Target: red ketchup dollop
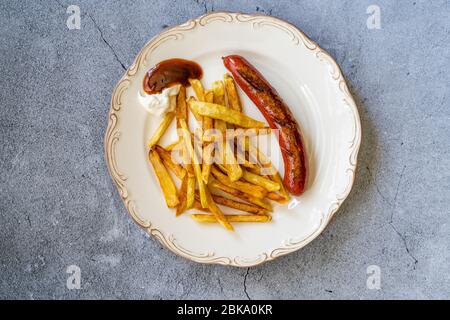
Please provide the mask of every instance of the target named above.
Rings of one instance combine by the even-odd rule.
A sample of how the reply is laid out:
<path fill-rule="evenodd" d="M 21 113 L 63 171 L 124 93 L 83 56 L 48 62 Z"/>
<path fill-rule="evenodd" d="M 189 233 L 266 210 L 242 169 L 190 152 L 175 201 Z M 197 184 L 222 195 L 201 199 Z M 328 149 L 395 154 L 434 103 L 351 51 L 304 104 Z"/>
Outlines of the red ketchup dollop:
<path fill-rule="evenodd" d="M 143 84 L 144 91 L 149 94 L 154 94 L 161 93 L 162 90 L 175 84 L 180 84 L 184 86 L 189 86 L 189 79 L 200 79 L 203 74 L 202 68 L 195 62 L 188 60 L 178 58 L 174 58 L 159 62 L 146 73 Z"/>

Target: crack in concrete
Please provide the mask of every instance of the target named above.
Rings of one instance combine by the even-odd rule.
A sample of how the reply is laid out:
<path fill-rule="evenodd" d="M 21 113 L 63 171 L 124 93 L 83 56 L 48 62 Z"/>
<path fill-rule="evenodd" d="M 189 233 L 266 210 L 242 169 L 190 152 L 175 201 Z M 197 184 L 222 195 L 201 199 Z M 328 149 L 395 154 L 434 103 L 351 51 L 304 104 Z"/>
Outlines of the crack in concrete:
<path fill-rule="evenodd" d="M 27 214 L 26 219 L 28 222 L 30 229 L 32 227 L 31 220 L 29 214 L 28 216 Z"/>
<path fill-rule="evenodd" d="M 388 205 L 392 207 L 392 204 L 387 197 L 384 196 L 380 190 L 378 185 L 375 181 L 374 177 L 369 167 L 367 166 L 366 168 L 369 174 L 369 177 L 372 182 L 373 180 L 373 183 L 375 187 L 377 192 L 380 196 Z"/>
<path fill-rule="evenodd" d="M 404 165 L 399 178 L 396 189 L 393 202 L 390 220 L 388 223 L 401 239 L 404 245 L 406 251 L 409 256 L 413 259 L 414 263 L 413 270 L 415 270 L 418 262 L 418 260 L 410 251 L 409 247 L 407 243 L 406 238 L 403 234 L 399 232 L 395 225 L 393 221 L 394 216 L 397 203 L 397 199 L 399 192 L 400 187 L 404 174 L 406 167 L 406 165 Z"/>
<path fill-rule="evenodd" d="M 101 29 L 93 17 L 88 13 L 84 14 L 87 16 L 88 16 L 93 23 L 96 29 L 99 31 L 101 39 L 107 45 L 114 56 L 116 61 L 120 64 L 123 69 L 124 70 L 128 70 L 119 58 L 115 50 L 112 46 L 105 38 Z"/>
<path fill-rule="evenodd" d="M 396 229 L 395 225 L 391 222 L 389 222 L 389 224 L 391 227 L 397 234 L 401 239 L 403 243 L 407 253 L 413 260 L 414 262 L 413 270 L 415 270 L 418 262 L 418 259 L 410 252 L 405 236 L 404 236 Z"/>
<path fill-rule="evenodd" d="M 124 71 L 128 70 L 119 58 L 115 50 L 110 43 L 106 40 L 100 27 L 97 23 L 95 19 L 87 12 L 86 13 L 81 15 L 82 17 L 86 16 L 93 22 L 94 26 L 98 31 L 102 40 L 108 47 L 114 56 L 116 61 L 120 64 Z M 68 8 L 57 0 L 54 1 L 59 5 L 59 6 L 65 10 Z"/>
<path fill-rule="evenodd" d="M 403 178 L 404 172 L 406 168 L 406 166 L 405 164 L 400 175 L 399 180 L 397 184 L 396 190 L 393 201 L 393 209 L 391 213 L 390 221 L 392 224 L 393 220 L 394 212 L 395 212 L 397 199 L 401 183 Z"/>
<path fill-rule="evenodd" d="M 404 235 L 399 232 L 394 223 L 393 220 L 395 212 L 399 191 L 406 167 L 406 165 L 404 165 L 399 178 L 395 192 L 394 198 L 392 204 L 381 192 L 377 184 L 374 180 L 373 174 L 368 166 L 366 168 L 368 171 L 370 179 L 372 180 L 378 193 L 382 198 L 391 208 L 391 214 L 388 223 L 390 226 L 400 238 L 404 245 L 405 249 L 407 253 L 411 258 L 414 262 L 413 270 L 415 270 L 418 260 L 410 251 L 408 244 Z"/>
<path fill-rule="evenodd" d="M 222 283 L 220 279 L 220 277 L 218 277 L 217 280 L 219 285 L 220 291 L 223 295 L 224 293 L 224 291 Z"/>
<path fill-rule="evenodd" d="M 250 268 L 248 268 L 247 267 L 246 272 L 244 276 L 243 286 L 244 288 L 244 292 L 248 300 L 252 300 L 249 295 L 247 289 L 246 280 L 247 282 L 247 276 L 248 278 Z"/>

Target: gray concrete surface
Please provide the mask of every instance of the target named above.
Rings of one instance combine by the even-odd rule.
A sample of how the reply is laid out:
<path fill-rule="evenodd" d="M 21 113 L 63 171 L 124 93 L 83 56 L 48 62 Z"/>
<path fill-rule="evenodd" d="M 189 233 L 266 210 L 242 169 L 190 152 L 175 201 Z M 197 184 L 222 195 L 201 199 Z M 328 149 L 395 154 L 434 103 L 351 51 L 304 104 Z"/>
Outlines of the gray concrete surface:
<path fill-rule="evenodd" d="M 40 299 L 119 298 L 179 299 L 184 298 L 266 299 L 319 298 L 329 299 L 450 298 L 450 104 L 450 1 L 399 1 L 377 0 L 349 1 L 89 1 L 85 0 L 21 1 L 0 1 L 0 200 L 0 298 Z M 103 155 L 103 139 L 112 88 L 144 44 L 164 28 L 213 10 L 258 12 L 286 19 L 302 29 L 335 57 L 345 73 L 358 104 L 363 126 L 363 136 L 356 181 L 353 191 L 331 224 L 321 236 L 303 250 L 255 268 L 243 269 L 197 264 L 176 256 L 151 239 L 130 220 L 108 174 Z M 79 5 L 81 10 L 81 30 L 68 30 L 66 7 L 71 4 Z M 66 267 L 73 264 L 81 268 L 81 290 L 68 290 Z M 381 30 L 366 28 L 367 6 L 377 4 L 381 10 Z M 378 265 L 381 271 L 381 290 L 369 290 L 366 285 L 368 265 Z"/>

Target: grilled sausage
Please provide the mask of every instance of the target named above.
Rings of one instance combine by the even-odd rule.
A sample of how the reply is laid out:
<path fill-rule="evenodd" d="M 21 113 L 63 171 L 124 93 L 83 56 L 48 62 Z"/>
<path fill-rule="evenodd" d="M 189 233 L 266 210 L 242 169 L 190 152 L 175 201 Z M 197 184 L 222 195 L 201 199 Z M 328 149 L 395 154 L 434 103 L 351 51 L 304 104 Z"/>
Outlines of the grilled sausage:
<path fill-rule="evenodd" d="M 238 55 L 231 55 L 223 58 L 224 65 L 232 74 L 237 83 L 259 109 L 262 113 L 272 129 L 279 129 L 279 134 L 278 138 L 281 151 L 283 156 L 285 171 L 283 183 L 288 191 L 295 195 L 300 195 L 304 191 L 306 180 L 306 175 L 305 152 L 303 147 L 301 135 L 299 127 L 287 105 L 283 101 L 275 90 L 261 74 L 258 70 L 251 65 L 246 59 Z"/>

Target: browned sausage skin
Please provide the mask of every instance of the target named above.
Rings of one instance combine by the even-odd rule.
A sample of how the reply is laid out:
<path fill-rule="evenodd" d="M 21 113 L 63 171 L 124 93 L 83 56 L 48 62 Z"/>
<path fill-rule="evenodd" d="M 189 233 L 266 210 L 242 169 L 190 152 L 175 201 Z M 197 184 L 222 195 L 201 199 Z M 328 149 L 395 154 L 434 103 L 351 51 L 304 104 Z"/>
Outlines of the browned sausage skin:
<path fill-rule="evenodd" d="M 279 129 L 279 142 L 284 161 L 285 171 L 283 182 L 287 190 L 294 195 L 299 195 L 304 192 L 306 181 L 306 175 L 305 152 L 303 147 L 301 135 L 299 127 L 287 105 L 283 101 L 275 90 L 261 74 L 258 70 L 251 65 L 246 59 L 238 55 L 231 55 L 223 58 L 224 65 L 232 74 L 237 83 L 259 109 L 262 113 L 272 129 Z"/>

